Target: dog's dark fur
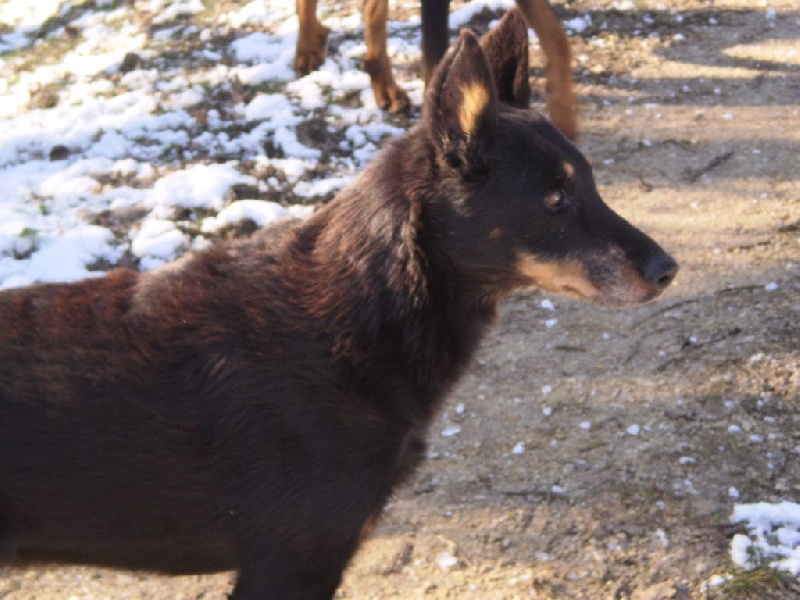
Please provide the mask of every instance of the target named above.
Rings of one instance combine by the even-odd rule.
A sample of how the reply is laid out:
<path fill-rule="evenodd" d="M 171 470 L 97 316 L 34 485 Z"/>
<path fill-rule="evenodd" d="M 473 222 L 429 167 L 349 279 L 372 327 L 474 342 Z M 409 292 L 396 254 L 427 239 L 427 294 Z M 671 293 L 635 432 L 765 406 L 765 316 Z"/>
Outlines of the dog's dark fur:
<path fill-rule="evenodd" d="M 678 268 L 656 243 L 611 211 L 598 196 L 587 161 L 548 121 L 523 107 L 527 102 L 527 39 L 522 19 L 513 11 L 481 44 L 466 31 L 439 67 L 428 93 L 423 121 L 407 135 L 389 143 L 355 182 L 305 222 L 280 225 L 245 240 L 217 246 L 150 273 L 119 272 L 74 284 L 44 285 L 0 293 L 0 554 L 7 563 L 66 562 L 183 573 L 238 569 L 234 599 L 330 598 L 369 524 L 378 517 L 390 493 L 421 462 L 427 425 L 465 368 L 494 316 L 498 301 L 515 289 L 532 285 L 618 307 L 649 300 L 661 292 Z"/>

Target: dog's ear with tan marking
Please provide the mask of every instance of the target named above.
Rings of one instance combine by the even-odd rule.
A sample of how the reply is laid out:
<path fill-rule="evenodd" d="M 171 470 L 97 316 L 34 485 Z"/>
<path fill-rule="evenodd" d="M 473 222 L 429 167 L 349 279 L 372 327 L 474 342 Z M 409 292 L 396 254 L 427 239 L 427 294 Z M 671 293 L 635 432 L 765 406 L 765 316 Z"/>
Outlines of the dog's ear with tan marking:
<path fill-rule="evenodd" d="M 425 106 L 426 122 L 439 156 L 445 164 L 456 170 L 466 179 L 472 179 L 480 175 L 484 168 L 483 149 L 489 140 L 497 121 L 497 93 L 490 68 L 485 55 L 475 35 L 469 31 L 463 29 L 455 45 L 439 64 L 428 90 Z"/>
<path fill-rule="evenodd" d="M 514 8 L 506 12 L 499 24 L 482 36 L 480 43 L 484 51 L 496 84 L 499 100 L 517 108 L 527 108 L 530 102 L 531 90 L 529 79 L 529 63 L 528 30 L 527 25 L 518 9 Z"/>

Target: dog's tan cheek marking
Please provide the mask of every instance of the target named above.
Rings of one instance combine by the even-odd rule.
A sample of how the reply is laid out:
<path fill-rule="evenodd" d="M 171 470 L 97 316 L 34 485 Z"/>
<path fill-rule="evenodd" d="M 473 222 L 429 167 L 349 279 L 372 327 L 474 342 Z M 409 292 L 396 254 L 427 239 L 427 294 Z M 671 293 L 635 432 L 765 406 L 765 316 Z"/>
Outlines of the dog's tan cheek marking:
<path fill-rule="evenodd" d="M 470 83 L 461 89 L 462 97 L 462 101 L 459 113 L 459 120 L 462 130 L 467 136 L 471 136 L 474 132 L 481 114 L 489 104 L 489 91 L 485 86 L 478 83 Z"/>
<path fill-rule="evenodd" d="M 545 290 L 589 300 L 596 298 L 600 295 L 600 290 L 590 281 L 582 264 L 577 260 L 562 261 L 543 261 L 527 254 L 521 254 L 518 260 L 518 270 L 523 276 L 539 287 Z"/>
<path fill-rule="evenodd" d="M 502 230 L 498 227 L 496 227 L 491 230 L 487 236 L 488 240 L 494 241 L 499 239 L 502 235 Z"/>

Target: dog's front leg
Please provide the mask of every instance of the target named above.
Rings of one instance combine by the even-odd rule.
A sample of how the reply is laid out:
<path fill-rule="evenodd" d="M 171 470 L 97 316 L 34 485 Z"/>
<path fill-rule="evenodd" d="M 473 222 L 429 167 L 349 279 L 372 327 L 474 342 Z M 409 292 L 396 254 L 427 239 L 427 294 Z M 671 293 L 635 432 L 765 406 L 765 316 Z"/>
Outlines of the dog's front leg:
<path fill-rule="evenodd" d="M 295 561 L 287 560 L 283 548 L 274 548 L 258 560 L 247 563 L 241 567 L 235 587 L 229 600 L 330 600 L 334 595 L 340 583 L 345 565 L 337 557 L 327 561 L 323 559 L 305 560 L 299 557 Z"/>
<path fill-rule="evenodd" d="M 260 584 L 251 580 L 252 578 L 246 575 L 243 580 L 241 572 L 233 593 L 229 596 L 230 600 L 330 600 L 334 595 L 339 584 L 339 579 L 335 582 L 323 583 L 309 587 L 304 586 L 302 581 L 292 582 L 286 582 L 282 584 Z"/>
<path fill-rule="evenodd" d="M 388 0 L 365 0 L 364 10 L 365 28 L 365 36 L 367 51 L 364 62 L 366 71 L 369 75 L 376 102 L 380 108 L 388 109 L 392 112 L 406 112 L 410 107 L 410 100 L 407 94 L 395 82 L 392 71 L 392 66 L 387 53 L 387 33 L 386 26 L 388 10 Z"/>
<path fill-rule="evenodd" d="M 449 42 L 449 0 L 422 0 L 421 5 L 422 49 L 423 74 L 424 80 L 427 85 L 436 67 L 448 48 Z"/>
<path fill-rule="evenodd" d="M 539 40 L 546 62 L 547 95 L 546 101 L 551 121 L 568 138 L 575 141 L 578 135 L 577 110 L 572 84 L 571 47 L 561 22 L 557 19 L 547 0 L 517 0 L 517 4 L 526 21 L 534 30 Z"/>
<path fill-rule="evenodd" d="M 299 28 L 295 61 L 295 71 L 300 76 L 305 75 L 321 66 L 325 58 L 327 39 L 330 29 L 322 25 L 319 21 L 316 14 L 317 0 L 296 0 Z"/>

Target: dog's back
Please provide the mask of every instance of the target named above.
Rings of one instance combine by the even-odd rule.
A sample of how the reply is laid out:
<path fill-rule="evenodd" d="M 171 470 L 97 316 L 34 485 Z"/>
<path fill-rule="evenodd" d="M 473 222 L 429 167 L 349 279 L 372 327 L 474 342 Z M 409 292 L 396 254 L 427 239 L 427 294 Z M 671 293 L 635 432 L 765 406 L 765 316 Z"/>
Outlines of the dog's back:
<path fill-rule="evenodd" d="M 140 318 L 135 315 L 138 274 L 120 270 L 104 278 L 70 285 L 47 285 L 0 294 L 0 323 L 8 324 L 0 336 L 0 455 L 0 512 L 8 523 L 12 541 L 6 548 L 15 562 L 59 560 L 125 565 L 136 568 L 195 569 L 181 558 L 191 544 L 203 544 L 196 525 L 212 527 L 216 520 L 212 484 L 214 465 L 204 463 L 203 419 L 213 419 L 177 391 L 183 385 L 191 395 L 190 357 L 181 358 L 151 334 L 158 332 L 157 316 Z M 226 559 L 217 566 L 232 566 L 231 549 L 214 547 L 199 552 Z M 224 546 L 219 536 L 211 536 L 214 546 Z"/>

